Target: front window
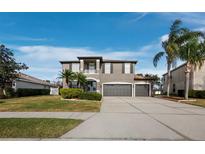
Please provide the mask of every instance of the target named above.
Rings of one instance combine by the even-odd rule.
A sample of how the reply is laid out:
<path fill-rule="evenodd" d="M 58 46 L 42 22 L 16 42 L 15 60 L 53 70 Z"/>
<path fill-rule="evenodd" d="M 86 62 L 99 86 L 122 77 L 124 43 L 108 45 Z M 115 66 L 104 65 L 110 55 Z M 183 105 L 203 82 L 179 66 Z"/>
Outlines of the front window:
<path fill-rule="evenodd" d="M 105 63 L 105 74 L 110 74 L 111 72 L 111 63 Z"/>
<path fill-rule="evenodd" d="M 125 63 L 125 74 L 130 74 L 130 63 Z"/>
<path fill-rule="evenodd" d="M 72 64 L 72 71 L 75 72 L 79 72 L 79 64 L 75 63 L 77 64 Z"/>

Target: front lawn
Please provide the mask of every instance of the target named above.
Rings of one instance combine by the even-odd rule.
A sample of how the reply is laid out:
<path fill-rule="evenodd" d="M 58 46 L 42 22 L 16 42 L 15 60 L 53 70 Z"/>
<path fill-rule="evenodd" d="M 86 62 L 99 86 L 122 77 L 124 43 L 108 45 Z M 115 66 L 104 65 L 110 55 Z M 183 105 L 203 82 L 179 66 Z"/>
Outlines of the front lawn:
<path fill-rule="evenodd" d="M 81 120 L 65 119 L 58 119 L 34 118 L 0 118 L 0 138 L 56 138 L 61 136 L 78 125 L 82 122 Z"/>
<path fill-rule="evenodd" d="M 16 111 L 21 112 L 53 112 L 99 112 L 100 110 L 101 102 L 99 101 L 82 100 L 76 101 L 61 100 L 60 97 L 61 96 L 34 96 L 30 97 L 26 97 L 7 99 L 0 99 L 0 111 L 3 112 L 3 111 L 6 112 Z"/>
<path fill-rule="evenodd" d="M 196 99 L 196 101 L 192 101 L 182 102 L 184 103 L 198 106 L 205 107 L 205 99 Z"/>
<path fill-rule="evenodd" d="M 160 98 L 172 101 L 179 102 L 180 101 L 180 103 L 183 103 L 193 105 L 204 107 L 205 107 L 205 99 L 190 98 L 190 101 L 181 101 L 179 100 L 183 100 L 185 99 L 183 97 L 173 96 L 168 97 L 163 95 L 162 96 L 158 96 L 156 97 Z M 195 99 L 197 101 L 194 101 Z M 193 101 L 191 101 L 192 99 Z"/>

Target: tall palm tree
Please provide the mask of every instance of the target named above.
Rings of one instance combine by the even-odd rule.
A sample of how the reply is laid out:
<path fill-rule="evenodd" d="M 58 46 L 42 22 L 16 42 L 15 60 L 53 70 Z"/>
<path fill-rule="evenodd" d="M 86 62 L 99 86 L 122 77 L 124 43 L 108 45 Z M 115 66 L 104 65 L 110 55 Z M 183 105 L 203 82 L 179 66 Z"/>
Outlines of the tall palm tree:
<path fill-rule="evenodd" d="M 83 87 L 84 88 L 87 82 L 86 76 L 81 72 L 76 72 L 75 74 L 75 78 L 77 81 L 77 87 Z"/>
<path fill-rule="evenodd" d="M 72 81 L 74 80 L 75 76 L 74 72 L 70 71 L 72 70 L 65 69 L 64 71 L 60 72 L 59 78 L 64 79 L 65 79 L 65 81 L 67 85 L 68 88 L 69 86 L 72 87 Z"/>
<path fill-rule="evenodd" d="M 199 68 L 199 70 L 204 63 L 205 57 L 205 42 L 204 40 L 205 38 L 203 33 L 199 31 L 192 31 L 188 29 L 184 29 L 181 35 L 178 39 L 178 43 L 181 44 L 179 48 L 179 54 L 178 52 L 179 57 L 182 61 L 186 61 L 185 72 L 185 99 L 188 99 L 189 86 L 190 74 L 191 70 L 194 69 Z"/>
<path fill-rule="evenodd" d="M 157 67 L 157 65 L 160 59 L 164 56 L 166 57 L 167 67 L 167 96 L 169 96 L 170 90 L 170 83 L 171 67 L 175 67 L 176 65 L 177 56 L 178 44 L 176 42 L 177 38 L 178 38 L 181 31 L 181 26 L 180 28 L 181 22 L 180 20 L 175 20 L 171 26 L 170 28 L 170 32 L 167 40 L 162 42 L 162 49 L 163 47 L 164 51 L 159 52 L 154 56 L 153 63 L 154 66 Z"/>

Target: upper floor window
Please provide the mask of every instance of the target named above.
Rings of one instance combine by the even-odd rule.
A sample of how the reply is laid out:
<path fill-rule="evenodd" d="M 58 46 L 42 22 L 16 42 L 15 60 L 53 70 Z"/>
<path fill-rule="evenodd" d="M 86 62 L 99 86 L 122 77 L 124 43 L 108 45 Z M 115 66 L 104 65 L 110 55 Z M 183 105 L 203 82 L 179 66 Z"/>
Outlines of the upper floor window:
<path fill-rule="evenodd" d="M 95 73 L 95 64 L 96 63 L 93 62 L 89 63 L 89 73 Z"/>
<path fill-rule="evenodd" d="M 124 73 L 126 74 L 130 74 L 131 72 L 130 73 L 131 68 L 129 67 L 131 67 L 130 63 L 125 63 L 124 67 L 125 65 L 124 69 L 125 67 Z"/>
<path fill-rule="evenodd" d="M 105 63 L 105 74 L 110 74 L 111 72 L 111 63 Z"/>
<path fill-rule="evenodd" d="M 79 64 L 77 63 L 73 63 L 72 66 L 72 71 L 75 72 L 79 72 Z"/>

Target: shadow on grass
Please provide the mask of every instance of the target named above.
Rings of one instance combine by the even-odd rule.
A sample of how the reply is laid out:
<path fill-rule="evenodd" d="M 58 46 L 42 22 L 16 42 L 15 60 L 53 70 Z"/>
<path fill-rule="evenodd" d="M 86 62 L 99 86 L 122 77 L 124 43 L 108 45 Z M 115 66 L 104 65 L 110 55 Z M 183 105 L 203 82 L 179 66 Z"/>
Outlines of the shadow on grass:
<path fill-rule="evenodd" d="M 5 103 L 5 101 L 0 101 L 0 105 L 2 103 Z"/>

